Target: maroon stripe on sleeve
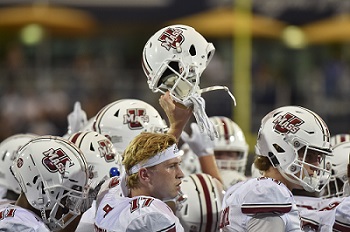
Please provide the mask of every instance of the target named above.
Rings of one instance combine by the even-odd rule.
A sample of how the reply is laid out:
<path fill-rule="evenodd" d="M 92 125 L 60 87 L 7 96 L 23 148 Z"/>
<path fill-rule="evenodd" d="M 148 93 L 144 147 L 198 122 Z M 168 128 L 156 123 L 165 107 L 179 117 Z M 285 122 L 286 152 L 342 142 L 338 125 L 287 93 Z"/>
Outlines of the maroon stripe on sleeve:
<path fill-rule="evenodd" d="M 241 208 L 242 213 L 246 214 L 250 214 L 252 215 L 260 213 L 278 213 L 282 214 L 290 212 L 292 208 L 292 204 L 274 204 L 270 205 L 262 204 L 243 204 Z"/>

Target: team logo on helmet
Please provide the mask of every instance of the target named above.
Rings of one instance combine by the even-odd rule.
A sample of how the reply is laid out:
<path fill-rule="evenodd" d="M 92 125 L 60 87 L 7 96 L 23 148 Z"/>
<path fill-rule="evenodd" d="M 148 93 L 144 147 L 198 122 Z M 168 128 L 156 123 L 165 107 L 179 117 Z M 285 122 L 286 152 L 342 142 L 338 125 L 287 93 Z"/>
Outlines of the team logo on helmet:
<path fill-rule="evenodd" d="M 70 167 L 74 165 L 74 164 L 68 155 L 60 148 L 56 149 L 50 148 L 49 150 L 44 152 L 45 157 L 42 160 L 43 165 L 51 172 L 54 173 L 58 171 L 60 174 L 64 174 L 67 165 Z"/>
<path fill-rule="evenodd" d="M 124 124 L 128 124 L 129 128 L 133 130 L 141 129 L 145 128 L 143 127 L 144 123 L 149 123 L 149 117 L 150 116 L 146 115 L 146 110 L 144 109 L 138 108 L 135 108 L 131 109 L 127 109 L 127 115 L 126 113 L 123 117 L 124 120 L 123 121 Z"/>
<path fill-rule="evenodd" d="M 181 29 L 167 28 L 160 36 L 158 39 L 161 43 L 161 46 L 165 48 L 169 51 L 171 48 L 175 49 L 178 47 L 175 45 L 179 44 L 182 44 L 184 41 L 184 36 L 182 35 L 183 31 Z"/>
<path fill-rule="evenodd" d="M 294 115 L 290 113 L 286 113 L 286 114 L 278 116 L 273 122 L 275 124 L 274 126 L 274 130 L 278 133 L 283 134 L 287 134 L 291 133 L 295 134 L 300 128 L 300 124 L 301 126 L 304 122 L 303 120 Z"/>
<path fill-rule="evenodd" d="M 111 144 L 110 140 L 106 139 L 107 140 L 102 140 L 98 141 L 99 147 L 98 149 L 100 153 L 100 157 L 102 158 L 103 156 L 105 160 L 107 162 L 113 162 L 115 159 L 115 153 L 112 149 L 112 142 Z"/>

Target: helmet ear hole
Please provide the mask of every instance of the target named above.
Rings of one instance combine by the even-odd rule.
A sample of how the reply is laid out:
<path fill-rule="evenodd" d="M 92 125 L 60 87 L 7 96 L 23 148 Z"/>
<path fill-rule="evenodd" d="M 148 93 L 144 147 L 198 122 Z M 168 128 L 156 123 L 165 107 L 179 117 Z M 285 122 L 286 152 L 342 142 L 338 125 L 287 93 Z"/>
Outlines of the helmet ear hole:
<path fill-rule="evenodd" d="M 214 53 L 210 52 L 207 54 L 207 59 L 210 60 L 213 54 Z"/>
<path fill-rule="evenodd" d="M 194 45 L 191 45 L 190 48 L 189 52 L 191 56 L 196 56 L 197 52 L 196 53 L 196 49 Z"/>

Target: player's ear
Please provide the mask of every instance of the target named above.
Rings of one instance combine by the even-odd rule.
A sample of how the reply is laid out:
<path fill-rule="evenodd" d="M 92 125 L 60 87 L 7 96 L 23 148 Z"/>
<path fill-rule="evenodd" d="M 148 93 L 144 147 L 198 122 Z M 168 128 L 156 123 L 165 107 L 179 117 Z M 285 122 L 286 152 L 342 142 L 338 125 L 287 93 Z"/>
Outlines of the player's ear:
<path fill-rule="evenodd" d="M 139 171 L 139 175 L 140 181 L 148 181 L 149 179 L 149 173 L 147 169 L 145 168 L 141 168 Z"/>

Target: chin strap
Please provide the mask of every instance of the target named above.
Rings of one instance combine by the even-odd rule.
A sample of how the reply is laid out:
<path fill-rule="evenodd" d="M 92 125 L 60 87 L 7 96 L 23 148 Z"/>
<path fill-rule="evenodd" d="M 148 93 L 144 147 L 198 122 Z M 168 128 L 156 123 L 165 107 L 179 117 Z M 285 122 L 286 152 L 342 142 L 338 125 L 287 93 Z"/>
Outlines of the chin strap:
<path fill-rule="evenodd" d="M 189 97 L 188 99 L 193 105 L 193 113 L 196 120 L 199 126 L 200 132 L 202 132 L 202 134 L 205 130 L 211 140 L 214 140 L 214 138 L 218 138 L 218 133 L 215 128 L 213 124 L 210 120 L 205 111 L 205 101 L 200 95 L 200 94 L 211 91 L 218 90 L 225 90 L 229 95 L 233 101 L 235 107 L 236 105 L 236 100 L 235 98 L 228 88 L 229 87 L 223 86 L 212 86 L 202 89 L 198 90 L 199 94 L 195 94 Z"/>
<path fill-rule="evenodd" d="M 201 97 L 198 95 L 194 95 L 188 98 L 192 102 L 193 106 L 193 114 L 198 124 L 201 133 L 202 134 L 205 130 L 212 141 L 216 137 L 218 137 L 218 133 L 215 128 L 213 124 L 208 117 L 205 111 L 205 100 Z"/>
<path fill-rule="evenodd" d="M 226 86 L 212 86 L 210 87 L 204 88 L 200 90 L 200 93 L 203 93 L 216 90 L 225 90 L 231 98 L 233 101 L 235 107 L 236 105 L 236 100 L 232 93 L 230 91 L 228 87 Z"/>

